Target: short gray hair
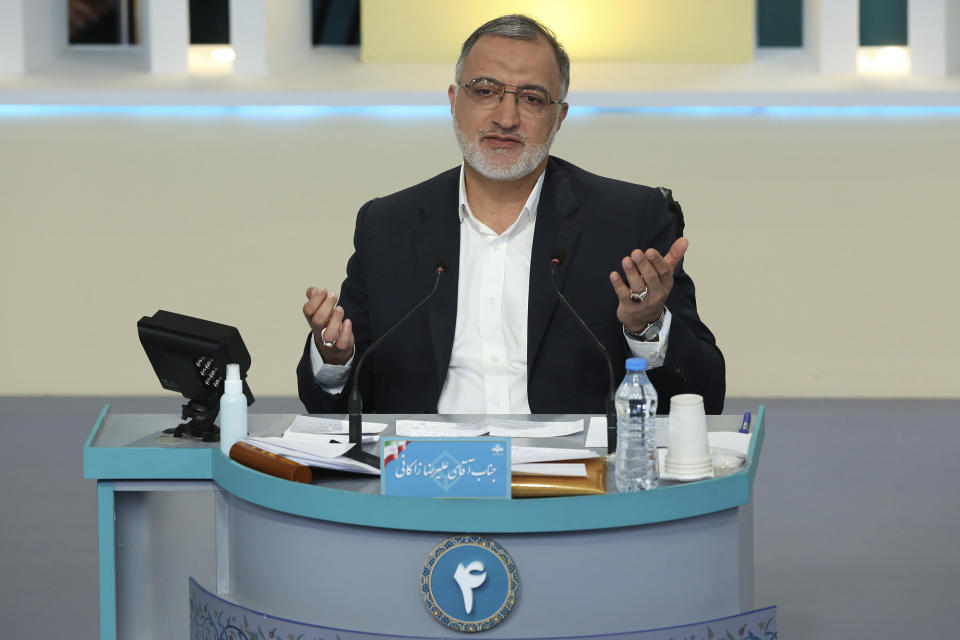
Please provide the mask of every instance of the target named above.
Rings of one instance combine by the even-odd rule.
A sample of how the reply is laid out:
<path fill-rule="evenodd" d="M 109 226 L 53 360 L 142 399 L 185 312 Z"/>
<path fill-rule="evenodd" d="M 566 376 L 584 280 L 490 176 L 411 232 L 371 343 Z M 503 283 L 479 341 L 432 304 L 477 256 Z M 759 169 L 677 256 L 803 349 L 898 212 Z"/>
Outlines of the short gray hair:
<path fill-rule="evenodd" d="M 567 54 L 551 30 L 532 18 L 521 14 L 510 14 L 491 20 L 477 28 L 463 43 L 455 71 L 457 83 L 463 82 L 461 75 L 464 62 L 470 51 L 480 37 L 486 35 L 496 36 L 527 41 L 536 41 L 542 38 L 548 42 L 553 49 L 561 74 L 561 88 L 558 100 L 565 101 L 569 87 L 570 75 L 570 62 Z"/>

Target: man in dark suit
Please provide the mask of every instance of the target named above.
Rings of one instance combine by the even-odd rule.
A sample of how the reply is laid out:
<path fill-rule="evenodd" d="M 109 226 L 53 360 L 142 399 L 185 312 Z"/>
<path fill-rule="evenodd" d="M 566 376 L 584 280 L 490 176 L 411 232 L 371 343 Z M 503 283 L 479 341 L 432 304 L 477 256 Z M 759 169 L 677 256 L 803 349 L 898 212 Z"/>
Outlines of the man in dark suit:
<path fill-rule="evenodd" d="M 710 331 L 698 318 L 692 281 L 681 266 L 688 241 L 679 237 L 661 191 L 597 176 L 549 155 L 549 148 L 566 115 L 570 61 L 550 30 L 524 16 L 504 16 L 479 27 L 464 44 L 449 95 L 457 138 L 464 155 L 464 165 L 401 192 L 369 202 L 359 211 L 352 255 L 340 296 L 311 286 L 303 310 L 311 329 L 297 372 L 301 400 L 310 413 L 343 412 L 353 368 L 363 351 L 432 289 L 438 262 L 447 266 L 435 297 L 369 357 L 359 378 L 366 410 L 384 413 L 603 413 L 608 378 L 602 356 L 568 311 L 561 306 L 551 284 L 551 265 L 557 262 L 556 283 L 612 355 L 617 376 L 622 376 L 624 356 L 646 357 L 665 412 L 672 394 L 700 393 L 710 414 L 721 411 L 725 392 L 723 358 Z"/>

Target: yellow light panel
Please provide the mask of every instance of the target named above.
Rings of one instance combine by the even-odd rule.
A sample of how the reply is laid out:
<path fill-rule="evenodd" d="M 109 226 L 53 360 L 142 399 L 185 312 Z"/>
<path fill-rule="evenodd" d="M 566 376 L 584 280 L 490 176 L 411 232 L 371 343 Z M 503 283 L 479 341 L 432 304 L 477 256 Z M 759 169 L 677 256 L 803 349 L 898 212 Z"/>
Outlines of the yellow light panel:
<path fill-rule="evenodd" d="M 752 61 L 755 43 L 754 0 L 458 0 L 364 0 L 361 5 L 362 60 L 369 62 L 455 62 L 463 41 L 477 27 L 488 20 L 509 13 L 524 13 L 539 20 L 555 32 L 574 61 L 607 61 L 711 63 L 747 63 Z"/>

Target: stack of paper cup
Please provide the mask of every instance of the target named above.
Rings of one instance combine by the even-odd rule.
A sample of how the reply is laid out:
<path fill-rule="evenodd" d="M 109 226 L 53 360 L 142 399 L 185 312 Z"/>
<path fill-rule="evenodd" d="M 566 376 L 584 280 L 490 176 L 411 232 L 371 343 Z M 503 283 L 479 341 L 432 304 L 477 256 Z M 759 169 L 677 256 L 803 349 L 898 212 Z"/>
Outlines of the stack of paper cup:
<path fill-rule="evenodd" d="M 681 480 L 701 478 L 712 474 L 712 457 L 709 447 L 704 406 L 702 396 L 695 394 L 680 394 L 672 397 L 670 402 L 668 450 L 664 462 L 665 470 L 668 475 Z"/>

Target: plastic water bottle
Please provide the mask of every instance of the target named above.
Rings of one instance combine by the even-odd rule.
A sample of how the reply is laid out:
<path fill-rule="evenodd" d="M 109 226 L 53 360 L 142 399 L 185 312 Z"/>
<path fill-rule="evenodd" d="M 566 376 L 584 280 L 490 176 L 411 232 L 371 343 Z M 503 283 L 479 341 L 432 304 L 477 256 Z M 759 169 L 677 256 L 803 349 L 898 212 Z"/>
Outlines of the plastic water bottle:
<path fill-rule="evenodd" d="M 247 400 L 242 390 L 242 381 L 240 375 L 240 369 L 238 364 L 227 364 L 227 377 L 224 382 L 224 392 L 220 400 L 220 446 L 223 453 L 228 457 L 230 450 L 233 445 L 247 436 Z"/>
<path fill-rule="evenodd" d="M 626 376 L 614 395 L 617 414 L 617 447 L 615 455 L 615 483 L 619 493 L 654 489 L 658 484 L 659 479 L 656 440 L 656 414 L 658 399 L 657 393 L 646 374 L 646 361 L 641 358 L 628 358 L 626 362 Z"/>

